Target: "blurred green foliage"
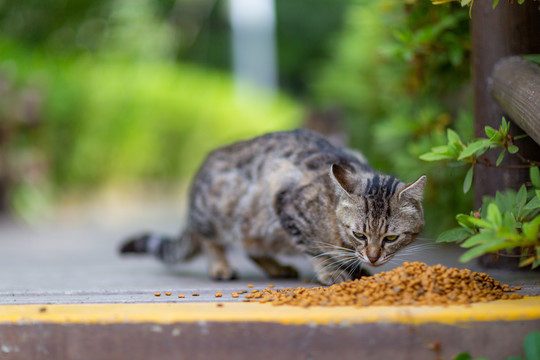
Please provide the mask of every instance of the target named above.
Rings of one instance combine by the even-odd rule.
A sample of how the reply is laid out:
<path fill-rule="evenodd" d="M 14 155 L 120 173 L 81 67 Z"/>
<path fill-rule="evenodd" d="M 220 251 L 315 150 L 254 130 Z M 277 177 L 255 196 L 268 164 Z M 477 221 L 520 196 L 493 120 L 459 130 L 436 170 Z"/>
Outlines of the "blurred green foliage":
<path fill-rule="evenodd" d="M 38 180 L 19 165 L 10 162 L 19 191 L 14 192 L 20 204 L 40 203 L 29 199 L 40 197 L 38 188 L 54 193 L 75 187 L 93 187 L 102 184 L 141 180 L 164 181 L 191 174 L 206 151 L 217 145 L 263 132 L 297 126 L 302 117 L 301 103 L 318 110 L 337 109 L 345 118 L 352 145 L 364 152 L 376 168 L 409 181 L 424 173 L 430 175 L 425 204 L 429 235 L 451 225 L 453 215 L 470 207 L 470 198 L 460 192 L 464 169 L 422 163 L 417 157 L 445 139 L 445 128 L 451 125 L 466 141 L 472 137 L 469 97 L 469 60 L 470 46 L 468 13 L 457 4 L 434 6 L 428 1 L 402 0 L 275 0 L 280 87 L 290 94 L 270 101 L 263 95 L 238 103 L 230 75 L 230 25 L 227 19 L 227 2 L 222 0 L 82 0 L 71 2 L 60 0 L 26 0 L 20 1 L 0 1 L 0 77 L 12 81 L 15 95 L 31 88 L 42 94 L 40 127 L 22 127 L 9 139 L 10 154 L 26 154 L 50 180 Z M 8 127 L 6 117 L 0 116 L 0 128 Z"/>
<path fill-rule="evenodd" d="M 3 150 L 0 161 L 0 178 L 7 178 L 12 206 L 23 216 L 44 209 L 47 199 L 74 189 L 92 190 L 101 186 L 114 184 L 122 186 L 136 182 L 169 182 L 191 176 L 208 151 L 220 145 L 266 132 L 296 127 L 302 117 L 301 109 L 295 102 L 281 95 L 270 95 L 259 89 L 249 90 L 249 98 L 238 98 L 232 76 L 226 73 L 174 60 L 179 47 L 173 26 L 159 18 L 157 3 L 147 0 L 114 0 L 71 4 L 51 0 L 51 9 L 46 9 L 37 1 L 25 4 L 1 3 L 0 26 L 8 30 L 0 36 L 0 85 L 8 84 L 13 98 L 19 98 L 28 88 L 40 94 L 39 119 L 32 127 L 21 125 L 29 121 L 23 116 L 1 116 L 2 113 L 21 113 L 7 102 L 0 104 L 0 136 Z M 25 20 L 14 25 L 16 18 Z"/>
<path fill-rule="evenodd" d="M 451 125 L 467 138 L 472 137 L 472 118 L 469 101 L 469 60 L 470 46 L 468 13 L 457 5 L 432 6 L 430 2 L 385 0 L 375 1 L 357 0 L 352 2 L 347 12 L 345 28 L 333 46 L 333 59 L 321 69 L 311 89 L 320 108 L 336 107 L 343 111 L 354 146 L 362 150 L 376 167 L 410 181 L 422 174 L 428 174 L 429 183 L 426 192 L 425 206 L 427 234 L 434 235 L 442 229 L 452 226 L 452 214 L 470 208 L 471 198 L 461 192 L 460 184 L 464 174 L 464 168 L 446 168 L 421 162 L 417 157 L 445 139 L 446 127 Z"/>

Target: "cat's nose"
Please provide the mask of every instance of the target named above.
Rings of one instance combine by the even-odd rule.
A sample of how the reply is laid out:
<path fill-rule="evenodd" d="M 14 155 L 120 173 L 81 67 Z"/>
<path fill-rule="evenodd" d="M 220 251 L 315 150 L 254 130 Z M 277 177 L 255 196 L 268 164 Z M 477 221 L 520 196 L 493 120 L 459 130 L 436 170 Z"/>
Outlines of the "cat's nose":
<path fill-rule="evenodd" d="M 368 256 L 369 261 L 373 264 L 380 258 L 379 256 L 375 257 Z"/>

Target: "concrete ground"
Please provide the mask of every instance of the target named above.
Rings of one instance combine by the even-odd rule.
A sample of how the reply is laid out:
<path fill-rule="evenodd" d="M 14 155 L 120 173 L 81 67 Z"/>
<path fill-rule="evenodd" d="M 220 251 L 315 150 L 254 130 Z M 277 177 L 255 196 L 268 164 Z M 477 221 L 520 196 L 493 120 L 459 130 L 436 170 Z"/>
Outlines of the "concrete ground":
<path fill-rule="evenodd" d="M 0 224 L 0 307 L 7 315 L 0 317 L 0 359 L 106 358 L 111 359 L 174 357 L 179 350 L 196 358 L 222 355 L 224 350 L 236 354 L 234 358 L 247 358 L 258 351 L 262 358 L 272 357 L 273 352 L 283 358 L 323 358 L 332 352 L 345 358 L 351 358 L 360 351 L 358 347 L 371 350 L 371 358 L 452 359 L 460 350 L 468 350 L 478 356 L 490 355 L 492 360 L 522 353 L 521 341 L 528 331 L 540 328 L 540 299 L 528 300 L 513 318 L 501 316 L 517 309 L 472 307 L 479 317 L 468 314 L 445 323 L 440 314 L 457 314 L 464 309 L 437 310 L 437 314 L 420 323 L 416 323 L 417 315 L 407 315 L 405 320 L 354 318 L 354 310 L 324 315 L 341 319 L 337 323 L 318 323 L 323 310 L 294 310 L 289 317 L 276 316 L 279 320 L 248 316 L 254 304 L 244 304 L 230 296 L 231 292 L 247 288 L 247 283 L 264 289 L 269 283 L 281 288 L 313 284 L 314 274 L 308 262 L 302 258 L 287 258 L 283 260 L 296 266 L 302 275 L 298 280 L 270 280 L 238 251 L 232 251 L 231 261 L 239 271 L 240 279 L 228 282 L 215 282 L 206 277 L 206 261 L 201 258 L 190 263 L 172 267 L 165 267 L 152 258 L 120 257 L 117 253 L 118 246 L 125 236 L 144 230 L 152 230 L 175 234 L 181 224 L 182 212 L 173 202 L 140 207 L 137 211 L 123 213 L 120 207 L 113 211 L 103 207 L 33 226 L 3 220 Z M 479 269 L 475 263 L 461 264 L 457 262 L 461 248 L 437 245 L 429 241 L 418 241 L 423 244 L 414 255 L 401 256 L 408 260 L 459 267 L 466 267 L 487 272 L 501 282 L 522 286 L 522 294 L 540 295 L 539 272 L 513 272 Z M 225 317 L 200 316 L 200 320 L 189 320 L 182 314 L 176 323 L 162 322 L 156 312 L 160 306 L 174 306 L 164 311 L 190 311 L 196 314 L 214 314 L 216 303 L 225 304 Z M 116 317 L 123 316 L 125 321 L 106 321 L 111 305 Z M 55 315 L 48 320 L 32 317 L 47 310 Z M 396 262 L 373 270 L 377 272 L 401 265 Z M 203 336 L 210 334 L 218 337 L 206 343 Z M 149 314 L 142 320 L 128 314 Z M 403 314 L 402 310 L 389 309 L 387 313 Z M 223 298 L 214 297 L 217 290 L 223 290 Z M 273 314 L 269 307 L 255 310 Z M 497 342 L 502 330 L 506 340 Z M 305 350 L 300 353 L 294 351 L 296 345 Z M 88 348 L 88 339 L 92 339 L 93 350 Z M 200 303 L 200 307 L 187 307 L 191 303 Z M 178 299 L 177 294 L 185 294 L 185 299 Z M 182 342 L 176 337 L 183 333 Z M 376 349 L 383 351 L 376 357 Z"/>

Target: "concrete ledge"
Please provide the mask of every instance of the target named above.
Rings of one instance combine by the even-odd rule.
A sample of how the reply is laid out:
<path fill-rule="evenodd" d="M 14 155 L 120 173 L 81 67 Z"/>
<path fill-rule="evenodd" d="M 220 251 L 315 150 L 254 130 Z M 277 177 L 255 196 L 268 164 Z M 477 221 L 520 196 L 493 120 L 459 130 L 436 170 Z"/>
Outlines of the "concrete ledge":
<path fill-rule="evenodd" d="M 504 359 L 510 356 L 523 356 L 523 340 L 527 333 L 540 328 L 540 320 L 509 322 L 478 322 L 449 325 L 429 323 L 420 325 L 381 323 L 326 325 L 284 325 L 277 323 L 255 322 L 204 322 L 158 325 L 153 323 L 85 324 L 60 324 L 48 323 L 26 324 L 5 324 L 0 326 L 0 358 L 7 360 L 28 360 L 97 359 L 118 360 L 179 359 L 351 359 L 393 360 L 410 359 L 420 360 L 452 359 L 458 354 L 467 350 L 473 357 L 486 357 L 491 360 Z"/>

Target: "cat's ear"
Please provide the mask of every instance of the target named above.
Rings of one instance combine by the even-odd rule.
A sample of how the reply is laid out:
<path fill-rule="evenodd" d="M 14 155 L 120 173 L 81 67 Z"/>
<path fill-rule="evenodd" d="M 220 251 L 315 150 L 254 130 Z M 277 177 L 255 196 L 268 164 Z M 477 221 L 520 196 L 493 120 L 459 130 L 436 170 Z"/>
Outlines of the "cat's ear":
<path fill-rule="evenodd" d="M 356 187 L 358 181 L 352 173 L 343 167 L 337 164 L 332 164 L 330 171 L 330 176 L 336 185 L 347 193 L 352 195 Z"/>
<path fill-rule="evenodd" d="M 412 199 L 421 202 L 423 195 L 423 191 L 426 184 L 427 177 L 423 175 L 415 181 L 406 185 L 399 191 L 398 196 L 398 200 L 403 201 Z"/>

